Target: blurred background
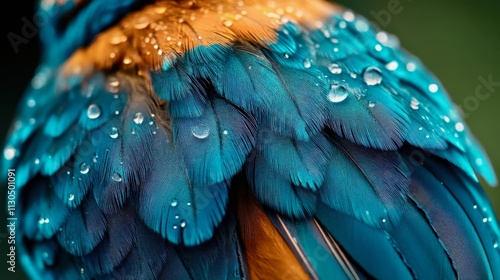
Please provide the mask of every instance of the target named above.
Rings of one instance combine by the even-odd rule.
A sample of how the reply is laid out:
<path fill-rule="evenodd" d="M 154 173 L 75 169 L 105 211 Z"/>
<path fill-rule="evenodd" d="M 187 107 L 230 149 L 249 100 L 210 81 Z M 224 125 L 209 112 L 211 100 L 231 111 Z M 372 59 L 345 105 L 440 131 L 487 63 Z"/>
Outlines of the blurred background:
<path fill-rule="evenodd" d="M 498 174 L 500 174 L 500 50 L 500 16 L 500 1 L 492 0 L 442 0 L 438 1 L 428 0 L 379 0 L 375 1 L 357 0 L 340 0 L 339 3 L 362 15 L 383 29 L 398 36 L 403 47 L 420 58 L 423 62 L 441 81 L 450 94 L 455 103 L 463 106 L 466 116 L 466 121 L 491 158 Z M 34 5 L 32 0 L 9 1 L 10 9 L 5 11 L 2 24 L 0 76 L 2 89 L 0 96 L 0 143 L 3 143 L 19 99 L 25 87 L 29 82 L 39 59 L 39 43 L 36 36 L 19 45 L 19 52 L 15 52 L 11 45 L 7 33 L 21 34 L 24 17 L 32 22 Z M 6 259 L 7 245 L 6 230 L 3 225 L 0 229 L 0 279 L 25 279 L 20 267 L 16 267 L 16 274 L 7 272 Z M 478 99 L 475 95 L 476 88 L 482 84 L 482 80 L 497 82 L 489 88 L 490 96 L 484 100 Z M 497 213 L 500 217 L 500 188 L 485 188 L 495 206 Z M 5 208 L 5 200 L 4 195 L 0 195 L 0 210 Z M 0 223 L 5 223 L 5 212 L 1 210 L 0 215 Z M 6 187 L 2 184 L 2 193 Z"/>

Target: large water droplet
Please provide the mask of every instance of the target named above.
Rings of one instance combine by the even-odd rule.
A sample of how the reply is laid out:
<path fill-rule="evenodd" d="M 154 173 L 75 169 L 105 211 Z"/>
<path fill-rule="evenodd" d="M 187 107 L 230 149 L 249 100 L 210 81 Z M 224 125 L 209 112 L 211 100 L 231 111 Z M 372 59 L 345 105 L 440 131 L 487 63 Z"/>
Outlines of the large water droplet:
<path fill-rule="evenodd" d="M 455 124 L 455 129 L 459 132 L 463 132 L 465 129 L 465 125 L 463 123 L 459 122 Z"/>
<path fill-rule="evenodd" d="M 186 223 L 183 219 L 180 224 L 181 228 L 185 228 L 186 227 Z"/>
<path fill-rule="evenodd" d="M 116 172 L 112 175 L 111 179 L 116 182 L 122 182 L 122 176 L 118 173 Z"/>
<path fill-rule="evenodd" d="M 99 106 L 95 104 L 91 104 L 88 108 L 87 111 L 87 115 L 89 119 L 97 119 L 101 114 L 101 110 Z"/>
<path fill-rule="evenodd" d="M 342 72 L 342 70 L 338 64 L 332 64 L 328 66 L 329 71 L 333 74 L 341 74 Z"/>
<path fill-rule="evenodd" d="M 436 84 L 430 84 L 428 88 L 431 93 L 434 93 L 438 91 L 439 89 L 438 85 Z"/>
<path fill-rule="evenodd" d="M 309 59 L 305 59 L 303 64 L 305 68 L 310 68 L 311 66 L 311 61 Z"/>
<path fill-rule="evenodd" d="M 7 160 L 11 160 L 16 156 L 17 150 L 15 148 L 8 146 L 10 147 L 6 147 L 4 151 L 4 158 Z"/>
<path fill-rule="evenodd" d="M 347 98 L 348 94 L 347 89 L 342 85 L 332 85 L 329 93 L 328 96 L 329 101 L 334 103 L 338 103 L 343 101 Z"/>
<path fill-rule="evenodd" d="M 134 117 L 134 122 L 137 124 L 142 124 L 144 120 L 144 115 L 140 112 L 139 112 L 135 114 Z"/>
<path fill-rule="evenodd" d="M 418 110 L 419 108 L 420 103 L 416 98 L 412 97 L 410 105 L 411 108 L 415 110 Z"/>
<path fill-rule="evenodd" d="M 110 132 L 110 136 L 111 138 L 116 139 L 118 136 L 119 135 L 118 130 L 116 127 L 112 127 Z"/>
<path fill-rule="evenodd" d="M 69 194 L 68 199 L 69 201 L 73 201 L 75 199 L 75 195 L 73 194 Z"/>
<path fill-rule="evenodd" d="M 366 84 L 372 86 L 380 84 L 382 80 L 382 73 L 380 69 L 376 67 L 372 66 L 364 69 L 363 74 L 363 78 Z"/>
<path fill-rule="evenodd" d="M 200 125 L 199 125 L 192 127 L 191 131 L 194 137 L 195 137 L 199 139 L 204 139 L 208 137 L 210 133 L 210 130 L 208 126 L 202 124 Z"/>
<path fill-rule="evenodd" d="M 90 166 L 86 163 L 85 162 L 81 164 L 80 167 L 80 173 L 83 174 L 87 174 L 89 172 Z"/>
<path fill-rule="evenodd" d="M 370 108 L 374 108 L 375 107 L 375 103 L 373 101 L 369 101 L 368 105 Z"/>
<path fill-rule="evenodd" d="M 177 207 L 178 203 L 179 202 L 175 199 L 172 200 L 170 205 L 173 207 Z"/>
<path fill-rule="evenodd" d="M 134 24 L 134 28 L 137 29 L 143 29 L 147 27 L 150 23 L 149 19 L 147 18 L 148 17 L 142 16 L 138 18 Z"/>

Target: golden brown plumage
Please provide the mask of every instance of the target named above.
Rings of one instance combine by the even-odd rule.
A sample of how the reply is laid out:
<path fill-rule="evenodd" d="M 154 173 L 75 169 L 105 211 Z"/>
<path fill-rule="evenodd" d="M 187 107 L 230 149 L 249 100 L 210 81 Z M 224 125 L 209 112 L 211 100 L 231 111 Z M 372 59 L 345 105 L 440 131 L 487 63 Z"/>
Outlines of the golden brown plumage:
<path fill-rule="evenodd" d="M 341 11 L 339 7 L 322 1 L 313 0 L 273 1 L 239 1 L 233 0 L 217 1 L 213 0 L 197 1 L 158 1 L 144 8 L 125 17 L 119 24 L 100 34 L 90 46 L 79 50 L 66 62 L 66 74 L 81 73 L 82 68 L 107 70 L 113 68 L 129 69 L 137 66 L 158 72 L 166 62 L 170 64 L 182 57 L 184 53 L 198 46 L 231 45 L 237 42 L 244 42 L 257 45 L 266 48 L 268 44 L 276 42 L 276 30 L 285 22 L 290 21 L 297 22 L 305 26 L 311 26 L 320 23 L 333 13 Z"/>
<path fill-rule="evenodd" d="M 305 271 L 293 252 L 275 227 L 263 208 L 252 196 L 246 186 L 238 195 L 237 214 L 240 233 L 245 251 L 249 271 L 252 279 L 291 279 L 296 280 L 309 279 L 308 275 Z"/>

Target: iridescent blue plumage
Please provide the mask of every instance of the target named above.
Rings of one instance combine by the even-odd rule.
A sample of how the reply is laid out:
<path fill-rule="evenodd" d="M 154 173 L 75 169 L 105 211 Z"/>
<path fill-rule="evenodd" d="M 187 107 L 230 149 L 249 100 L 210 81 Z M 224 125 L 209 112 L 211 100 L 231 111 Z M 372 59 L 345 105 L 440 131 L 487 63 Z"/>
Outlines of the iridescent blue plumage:
<path fill-rule="evenodd" d="M 254 224 L 242 224 L 241 200 L 257 201 L 268 213 L 257 222 L 269 219 L 281 236 L 276 241 L 286 243 L 308 276 L 315 279 L 416 278 L 445 278 L 484 279 L 500 277 L 499 225 L 476 178 L 476 173 L 493 185 L 497 181 L 490 164 L 437 80 L 417 60 L 400 48 L 395 38 L 374 28 L 364 19 L 348 11 L 317 19 L 314 24 L 295 16 L 264 15 L 281 18 L 274 27 L 245 14 L 222 23 L 230 32 L 212 30 L 187 23 L 179 13 L 169 25 L 180 24 L 181 40 L 172 45 L 152 45 L 153 39 L 165 43 L 179 37 L 140 36 L 141 30 L 159 31 L 169 18 L 144 23 L 144 19 L 133 14 L 134 26 L 123 24 L 113 37 L 96 37 L 108 39 L 111 50 L 101 49 L 107 60 L 89 65 L 68 55 L 123 16 L 127 9 L 142 8 L 142 1 L 123 1 L 117 10 L 94 24 L 90 23 L 103 1 L 91 1 L 60 36 L 51 25 L 41 34 L 48 49 L 42 66 L 23 100 L 8 145 L 4 166 L 16 167 L 23 221 L 18 234 L 24 261 L 32 277 L 102 279 L 130 277 L 145 279 L 200 279 L 259 278 L 243 233 Z M 184 9 L 184 1 L 164 2 L 150 8 L 157 17 L 169 10 Z M 219 7 L 200 4 L 189 8 L 201 14 L 217 13 Z M 89 29 L 80 34 L 70 33 L 80 25 Z M 249 7 L 255 14 L 260 6 L 250 1 Z M 262 261 L 271 266 L 280 256 Z M 126 54 L 117 52 L 123 43 Z M 116 56 L 124 63 L 114 65 Z M 125 37 L 126 29 L 135 30 Z M 244 22 L 246 28 L 236 28 Z"/>

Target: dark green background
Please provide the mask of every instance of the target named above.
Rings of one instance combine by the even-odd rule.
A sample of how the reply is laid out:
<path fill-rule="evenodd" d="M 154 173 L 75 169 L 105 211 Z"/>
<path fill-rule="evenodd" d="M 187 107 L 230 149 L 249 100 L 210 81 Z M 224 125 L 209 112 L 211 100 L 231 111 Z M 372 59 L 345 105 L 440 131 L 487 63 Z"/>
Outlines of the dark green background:
<path fill-rule="evenodd" d="M 493 0 L 466 1 L 462 0 L 387 0 L 377 1 L 355 0 L 341 0 L 340 3 L 363 15 L 385 30 L 398 36 L 403 46 L 421 59 L 424 63 L 441 81 L 457 104 L 463 104 L 467 97 L 473 96 L 476 88 L 480 83 L 478 78 L 492 76 L 494 81 L 500 81 L 500 2 Z M 21 17 L 32 18 L 32 1 L 8 1 L 15 7 L 3 16 L 1 44 L 0 76 L 2 89 L 0 95 L 0 137 L 4 139 L 18 99 L 23 89 L 30 79 L 38 59 L 38 43 L 35 38 L 25 45 L 21 45 L 19 53 L 15 54 L 11 47 L 6 34 L 10 32 L 20 33 L 22 25 Z M 476 110 L 470 111 L 466 121 L 489 154 L 498 174 L 500 174 L 500 89 L 498 86 L 487 100 L 480 101 Z M 4 228 L 0 232 L 0 279 L 24 279 L 22 272 L 12 274 L 6 272 L 6 239 L 3 238 Z M 487 188 L 498 214 L 500 214 L 500 188 Z M 391 18 L 385 17 L 383 21 L 377 21 L 373 13 L 386 15 L 391 14 Z M 0 211 L 0 224 L 5 222 L 5 211 Z"/>

